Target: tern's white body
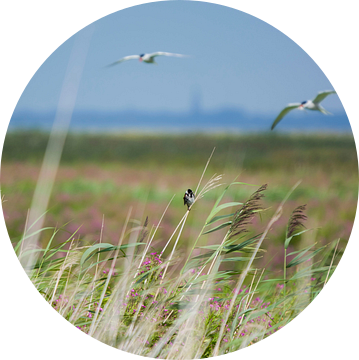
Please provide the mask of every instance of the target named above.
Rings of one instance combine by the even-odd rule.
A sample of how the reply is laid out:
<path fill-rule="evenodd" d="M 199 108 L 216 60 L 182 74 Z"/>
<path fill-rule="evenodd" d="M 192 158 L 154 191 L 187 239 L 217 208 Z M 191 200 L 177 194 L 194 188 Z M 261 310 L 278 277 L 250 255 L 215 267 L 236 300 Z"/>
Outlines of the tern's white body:
<path fill-rule="evenodd" d="M 330 91 L 323 91 L 318 93 L 316 97 L 312 100 L 303 101 L 302 103 L 292 103 L 287 105 L 280 113 L 274 121 L 272 125 L 271 130 L 273 130 L 275 126 L 279 123 L 284 116 L 292 110 L 296 109 L 303 110 L 307 109 L 310 110 L 319 111 L 326 115 L 330 113 L 321 106 L 320 103 L 322 101 L 329 95 L 331 94 L 335 94 L 336 92 L 332 90 L 328 90 Z"/>
<path fill-rule="evenodd" d="M 186 57 L 186 55 L 172 53 L 164 52 L 157 52 L 153 53 L 137 55 L 132 55 L 124 57 L 109 65 L 107 66 L 113 66 L 128 60 L 138 59 L 141 63 L 142 62 L 153 64 L 156 64 L 155 59 L 155 57 L 160 56 L 184 57 Z"/>

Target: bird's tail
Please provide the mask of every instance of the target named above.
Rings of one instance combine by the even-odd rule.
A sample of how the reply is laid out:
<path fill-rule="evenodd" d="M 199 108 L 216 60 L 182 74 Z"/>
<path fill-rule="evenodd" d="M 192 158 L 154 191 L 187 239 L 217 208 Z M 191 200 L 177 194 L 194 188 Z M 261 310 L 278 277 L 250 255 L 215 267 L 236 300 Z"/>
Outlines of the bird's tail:
<path fill-rule="evenodd" d="M 320 109 L 320 112 L 326 115 L 334 115 L 322 107 L 320 105 L 319 111 Z"/>

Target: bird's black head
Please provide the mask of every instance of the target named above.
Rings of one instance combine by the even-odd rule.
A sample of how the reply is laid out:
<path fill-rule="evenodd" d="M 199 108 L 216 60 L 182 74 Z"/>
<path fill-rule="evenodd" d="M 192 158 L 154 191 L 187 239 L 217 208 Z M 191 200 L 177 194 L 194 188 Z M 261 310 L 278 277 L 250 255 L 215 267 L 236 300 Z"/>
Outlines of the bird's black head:
<path fill-rule="evenodd" d="M 145 54 L 140 54 L 141 59 Z"/>
<path fill-rule="evenodd" d="M 300 104 L 303 105 L 307 103 L 307 101 L 304 101 Z"/>
<path fill-rule="evenodd" d="M 193 194 L 192 190 L 190 189 L 188 189 L 187 192 L 189 195 Z"/>

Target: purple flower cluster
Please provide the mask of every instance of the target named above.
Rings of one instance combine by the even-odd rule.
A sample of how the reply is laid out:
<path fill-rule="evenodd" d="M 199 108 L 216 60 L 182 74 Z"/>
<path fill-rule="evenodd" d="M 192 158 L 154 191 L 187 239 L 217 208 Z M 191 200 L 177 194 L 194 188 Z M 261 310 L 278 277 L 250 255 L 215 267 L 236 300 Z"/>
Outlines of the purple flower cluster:
<path fill-rule="evenodd" d="M 245 286 L 239 289 L 229 289 L 218 284 L 214 288 L 214 295 L 201 303 L 198 311 L 199 321 L 203 321 L 208 327 L 220 329 L 224 325 L 224 335 L 222 339 L 223 345 L 235 338 L 239 339 L 250 335 L 255 331 L 262 330 L 266 337 L 281 328 L 275 325 L 279 319 L 274 320 L 271 313 L 271 302 L 262 300 L 259 296 L 252 299 L 250 289 Z M 156 330 L 159 335 L 165 335 L 168 327 L 172 324 L 174 320 L 186 313 L 186 309 L 176 309 L 175 303 L 168 300 L 171 292 L 171 299 L 176 299 L 181 293 L 176 294 L 164 287 L 155 288 L 154 293 L 149 293 L 148 285 L 152 283 L 159 283 L 163 267 L 161 259 L 156 252 L 152 252 L 143 261 L 137 272 L 137 280 L 143 276 L 143 280 L 130 289 L 125 296 L 125 301 L 120 304 L 119 312 L 124 313 L 129 321 L 134 317 L 139 321 L 156 323 Z M 85 301 L 78 310 L 83 323 L 76 327 L 87 333 L 96 311 L 102 312 L 103 308 L 97 302 L 91 303 Z M 58 311 L 64 308 L 69 301 L 67 297 L 60 295 L 53 303 L 53 307 Z M 279 284 L 274 288 L 277 295 L 282 291 L 283 285 Z M 157 340 L 151 341 L 147 346 L 155 346 Z M 235 304 L 231 306 L 232 296 L 236 296 Z M 258 317 L 253 317 L 255 311 L 259 311 Z M 76 310 L 75 305 L 71 304 L 72 311 Z M 223 325 L 224 319 L 228 319 L 227 323 Z M 192 301 L 190 294 L 187 300 Z M 260 341 L 254 338 L 253 342 Z M 173 341 L 168 341 L 168 346 Z"/>
<path fill-rule="evenodd" d="M 162 277 L 162 271 L 158 269 L 162 269 L 163 265 L 161 267 L 162 261 L 160 258 L 157 254 L 157 252 L 153 252 L 148 256 L 147 256 L 141 265 L 138 274 L 137 272 L 137 276 L 139 276 L 147 273 L 153 269 L 158 268 L 152 272 L 149 276 L 150 280 L 155 280 Z"/>

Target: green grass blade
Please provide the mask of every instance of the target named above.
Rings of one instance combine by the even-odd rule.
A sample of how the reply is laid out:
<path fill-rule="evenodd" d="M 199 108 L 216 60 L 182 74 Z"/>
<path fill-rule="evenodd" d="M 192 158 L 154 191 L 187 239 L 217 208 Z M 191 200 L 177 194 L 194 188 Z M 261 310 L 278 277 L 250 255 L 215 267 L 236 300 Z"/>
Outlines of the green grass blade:
<path fill-rule="evenodd" d="M 219 220 L 231 217 L 236 213 L 231 213 L 231 214 L 219 216 L 214 217 L 214 218 L 207 223 L 206 222 L 206 226 L 207 226 Z"/>
<path fill-rule="evenodd" d="M 291 236 L 285 240 L 285 244 L 284 245 L 285 249 L 287 249 L 290 243 L 293 238 L 293 237 L 298 236 L 306 232 L 312 230 L 310 229 L 306 229 L 304 230 L 299 232 Z"/>
<path fill-rule="evenodd" d="M 222 193 L 217 199 L 205 223 L 206 224 L 208 224 L 216 213 L 217 213 L 221 210 L 217 210 L 219 206 L 218 205 L 223 198 L 228 189 L 233 185 L 245 185 L 254 186 L 254 185 L 241 182 L 232 182 L 232 183 L 226 186 Z M 240 203 L 239 203 L 240 205 L 242 204 Z"/>
<path fill-rule="evenodd" d="M 257 235 L 249 239 L 244 241 L 242 243 L 232 246 L 227 252 L 226 250 L 226 254 L 228 254 L 235 251 L 238 251 L 251 244 L 258 240 L 258 239 L 260 235 Z"/>
<path fill-rule="evenodd" d="M 21 239 L 16 245 L 14 249 L 15 253 L 16 252 L 21 244 L 24 240 L 33 236 L 46 230 L 54 229 L 54 227 L 45 227 L 43 228 L 38 230 L 30 234 L 26 235 L 23 237 Z"/>
<path fill-rule="evenodd" d="M 211 213 L 209 217 L 209 221 L 211 220 L 214 215 L 223 210 L 227 208 L 236 206 L 243 205 L 243 203 L 239 202 L 230 202 L 223 204 L 216 207 Z M 206 225 L 208 223 L 207 221 Z"/>
<path fill-rule="evenodd" d="M 225 258 L 220 261 L 222 262 L 226 262 L 243 261 L 247 261 L 251 258 L 247 257 L 233 257 L 231 258 Z M 257 259 L 262 257 L 256 257 L 253 259 Z"/>
<path fill-rule="evenodd" d="M 224 228 L 230 226 L 232 223 L 232 221 L 227 221 L 229 222 L 223 223 L 203 233 L 203 235 L 211 233 Z"/>
<path fill-rule="evenodd" d="M 326 273 L 329 267 L 327 266 L 322 267 L 318 268 L 314 268 L 311 266 L 308 267 L 298 272 L 290 278 L 291 281 L 299 279 L 299 278 L 311 276 L 313 274 L 322 273 Z"/>
<path fill-rule="evenodd" d="M 312 258 L 318 253 L 323 250 L 324 247 L 320 247 L 322 248 L 316 250 L 309 254 L 305 256 L 303 255 L 309 250 L 306 250 L 301 253 L 294 259 L 292 261 L 288 263 L 286 267 L 289 268 L 300 264 Z"/>
<path fill-rule="evenodd" d="M 113 248 L 114 246 L 113 244 L 107 243 L 100 243 L 93 245 L 85 251 L 81 258 L 80 263 L 81 268 L 85 262 L 91 257 L 90 254 L 96 250 L 100 249 L 104 249 Z"/>

